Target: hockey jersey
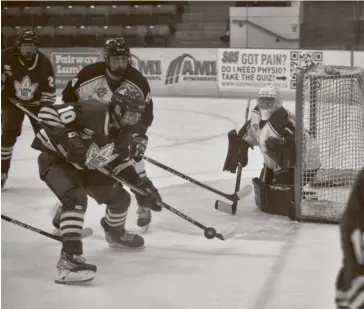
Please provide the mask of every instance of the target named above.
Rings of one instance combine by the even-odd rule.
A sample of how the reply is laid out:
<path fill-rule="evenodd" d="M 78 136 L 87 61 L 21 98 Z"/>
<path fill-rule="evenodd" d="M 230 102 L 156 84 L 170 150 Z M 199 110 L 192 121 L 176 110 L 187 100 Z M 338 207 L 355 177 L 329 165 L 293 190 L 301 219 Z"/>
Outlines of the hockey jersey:
<path fill-rule="evenodd" d="M 124 81 L 132 84 L 136 87 L 140 89 L 144 96 L 146 108 L 139 122 L 142 132 L 140 133 L 145 133 L 150 125 L 151 125 L 154 117 L 153 112 L 153 101 L 151 96 L 151 92 L 149 84 L 147 80 L 136 68 L 129 66 L 125 74 L 125 77 L 116 85 L 109 82 L 108 78 L 106 78 L 106 67 L 105 62 L 97 62 L 84 67 L 77 75 L 75 78 L 69 81 L 62 93 L 62 100 L 66 103 L 92 99 L 104 103 L 109 103 L 114 92 L 120 85 Z"/>
<path fill-rule="evenodd" d="M 95 100 L 80 100 L 77 105 L 69 104 L 63 104 L 43 107 L 38 114 L 44 125 L 44 128 L 38 132 L 32 144 L 32 148 L 44 152 L 50 152 L 61 156 L 65 159 L 67 156 L 66 145 L 62 145 L 62 139 L 60 138 L 67 128 L 78 132 L 83 140 L 87 150 L 86 161 L 96 155 L 102 154 L 104 158 L 104 166 L 113 166 L 122 164 L 124 169 L 134 163 L 129 158 L 129 149 L 132 139 L 132 133 L 118 130 L 112 130 L 109 119 L 108 106 Z M 85 168 L 73 163 L 76 168 L 81 169 Z"/>
<path fill-rule="evenodd" d="M 38 52 L 35 58 L 34 64 L 30 67 L 25 66 L 16 54 L 15 46 L 2 50 L 1 63 L 2 85 L 2 100 L 3 104 L 12 99 L 26 106 L 37 106 L 41 104 L 53 104 L 56 100 L 55 79 L 53 67 L 50 61 L 42 52 Z"/>
<path fill-rule="evenodd" d="M 343 261 L 342 268 L 339 273 L 336 284 L 337 293 L 336 298 L 337 309 L 357 309 L 364 308 L 364 167 L 360 172 L 353 187 L 345 210 L 340 221 L 341 244 L 343 256 Z"/>
<path fill-rule="evenodd" d="M 265 114 L 265 111 L 261 111 L 258 105 L 252 110 L 251 119 L 250 118 L 251 123 L 248 132 L 244 138 L 251 146 L 259 146 L 262 153 L 265 165 L 274 170 L 278 170 L 280 169 L 276 162 L 270 157 L 267 149 L 266 142 L 268 138 L 273 137 L 279 139 L 283 137 L 273 129 L 269 122 L 269 114 Z M 304 137 L 303 155 L 304 169 L 311 170 L 319 168 L 320 162 L 319 150 L 315 139 L 307 132 L 305 132 Z M 296 123 L 295 117 L 293 114 L 286 110 L 288 114 L 288 119 L 294 128 Z"/>

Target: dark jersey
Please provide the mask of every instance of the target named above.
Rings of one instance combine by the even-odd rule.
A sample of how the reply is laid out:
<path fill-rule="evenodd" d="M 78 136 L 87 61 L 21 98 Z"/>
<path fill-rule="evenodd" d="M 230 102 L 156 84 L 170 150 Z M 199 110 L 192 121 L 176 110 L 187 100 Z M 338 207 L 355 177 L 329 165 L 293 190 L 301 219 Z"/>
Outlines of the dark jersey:
<path fill-rule="evenodd" d="M 106 76 L 106 67 L 105 62 L 97 62 L 84 67 L 80 71 L 75 78 L 69 81 L 65 89 L 63 90 L 62 95 L 63 102 L 69 103 L 70 102 L 75 102 L 82 100 L 93 99 L 108 104 L 110 101 L 113 93 L 121 84 L 124 81 L 131 83 L 141 90 L 144 96 L 146 107 L 145 112 L 143 113 L 139 123 L 142 133 L 146 133 L 147 129 L 152 123 L 154 117 L 153 114 L 153 101 L 151 97 L 151 92 L 149 84 L 146 78 L 135 68 L 131 66 L 127 69 L 124 79 L 122 79 L 118 85 L 111 84 Z"/>
<path fill-rule="evenodd" d="M 133 168 L 132 175 L 136 174 L 133 166 L 133 162 L 129 157 L 129 146 L 132 140 L 132 133 L 118 131 L 116 135 L 115 132 L 110 132 L 110 126 L 108 109 L 107 105 L 94 100 L 81 100 L 76 105 L 70 104 L 63 104 L 43 107 L 40 111 L 38 115 L 44 125 L 44 129 L 38 132 L 32 144 L 34 149 L 44 152 L 50 152 L 60 156 L 66 159 L 67 155 L 67 145 L 62 137 L 67 130 L 78 131 L 84 143 L 87 150 L 86 161 L 96 155 L 102 155 L 105 166 L 113 168 L 117 166 L 121 169 L 129 167 Z M 73 163 L 76 168 L 81 169 L 85 168 Z"/>
<path fill-rule="evenodd" d="M 2 85 L 2 100 L 6 101 L 12 99 L 27 106 L 37 106 L 41 104 L 53 104 L 56 100 L 54 71 L 50 61 L 43 53 L 38 52 L 35 59 L 34 64 L 30 67 L 25 66 L 16 54 L 15 48 L 13 47 L 2 50 L 1 63 Z"/>
<path fill-rule="evenodd" d="M 343 264 L 338 277 L 337 284 L 337 297 L 336 301 L 339 308 L 344 308 L 355 309 L 364 308 L 364 167 L 359 174 L 353 187 L 345 210 L 340 221 L 341 242 L 343 257 Z"/>

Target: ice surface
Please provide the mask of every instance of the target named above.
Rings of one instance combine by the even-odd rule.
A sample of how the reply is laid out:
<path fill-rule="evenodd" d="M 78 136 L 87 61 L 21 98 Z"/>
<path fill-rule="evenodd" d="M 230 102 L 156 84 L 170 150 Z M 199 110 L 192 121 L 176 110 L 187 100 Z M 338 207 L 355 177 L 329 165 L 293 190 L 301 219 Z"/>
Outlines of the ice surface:
<path fill-rule="evenodd" d="M 234 224 L 238 224 L 236 237 L 225 242 L 205 239 L 201 231 L 187 222 L 167 211 L 153 215 L 153 225 L 145 236 L 146 250 L 136 252 L 111 250 L 105 243 L 99 220 L 103 216 L 104 206 L 97 205 L 90 199 L 85 225 L 94 229 L 95 234 L 84 241 L 84 252 L 89 261 L 98 265 L 98 272 L 94 281 L 83 287 L 58 285 L 53 283 L 60 247 L 59 243 L 6 222 L 2 222 L 2 308 L 11 309 L 23 308 L 30 309 L 165 309 L 306 309 L 311 308 L 328 309 L 334 307 L 334 283 L 340 260 L 338 227 L 334 225 L 318 225 L 292 222 L 286 218 L 259 213 L 254 204 L 253 195 L 240 202 L 237 216 L 231 216 L 214 210 L 214 203 L 218 196 L 192 185 L 177 177 L 146 163 L 148 173 L 163 196 L 165 201 L 206 225 L 215 227 L 219 231 Z M 227 149 L 227 132 L 242 125 L 246 102 L 242 100 L 220 99 L 155 98 L 155 121 L 151 129 L 148 156 L 221 190 L 232 193 L 235 175 L 221 172 Z M 2 213 L 51 232 L 51 210 L 55 200 L 50 192 L 39 179 L 36 160 L 37 153 L 29 148 L 32 136 L 31 129 L 27 123 L 16 147 L 8 187 L 2 195 Z M 262 164 L 261 153 L 256 149 L 250 152 L 248 167 L 243 170 L 242 184 L 251 183 L 251 178 L 259 175 Z M 134 198 L 129 209 L 128 226 L 136 230 L 136 206 Z M 293 112 L 293 104 L 287 103 L 286 107 Z"/>

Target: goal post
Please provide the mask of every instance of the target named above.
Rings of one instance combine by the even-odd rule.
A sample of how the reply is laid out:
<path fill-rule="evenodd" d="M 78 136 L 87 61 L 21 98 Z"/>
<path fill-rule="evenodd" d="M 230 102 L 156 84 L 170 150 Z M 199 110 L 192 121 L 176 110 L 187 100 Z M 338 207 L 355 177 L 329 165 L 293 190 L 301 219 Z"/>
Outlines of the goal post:
<path fill-rule="evenodd" d="M 295 109 L 296 119 L 296 158 L 295 181 L 295 219 L 305 221 L 330 222 L 338 222 L 345 207 L 352 186 L 357 174 L 364 165 L 364 72 L 363 68 L 331 65 L 313 65 L 298 73 L 296 81 L 296 105 Z M 320 157 L 320 167 L 314 175 L 308 178 L 304 167 L 314 159 L 305 155 L 307 133 L 312 137 Z"/>

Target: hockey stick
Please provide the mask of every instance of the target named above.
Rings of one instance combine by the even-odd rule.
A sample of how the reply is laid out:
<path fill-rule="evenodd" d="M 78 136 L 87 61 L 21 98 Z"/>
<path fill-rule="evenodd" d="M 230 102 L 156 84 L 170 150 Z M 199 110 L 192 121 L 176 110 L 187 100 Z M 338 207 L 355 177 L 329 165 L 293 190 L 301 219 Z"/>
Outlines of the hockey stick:
<path fill-rule="evenodd" d="M 167 204 L 162 202 L 158 202 L 157 205 L 165 208 L 177 215 L 183 219 L 200 228 L 204 230 L 204 236 L 208 239 L 212 239 L 216 237 L 221 240 L 225 240 L 229 238 L 234 234 L 234 230 L 221 233 L 217 233 L 215 229 L 211 227 L 207 227 L 176 209 L 171 206 Z M 120 183 L 132 189 L 142 195 L 147 195 L 147 193 L 137 187 L 133 185 L 128 183 L 122 179 L 113 174 L 109 171 L 100 165 L 98 160 L 94 157 L 85 164 L 92 168 L 93 168 L 106 175 L 113 178 Z M 40 119 L 18 103 L 19 102 L 13 102 L 14 104 L 30 116 L 36 120 L 40 123 L 43 121 Z M 48 234 L 54 237 L 59 237 L 54 235 Z"/>
<path fill-rule="evenodd" d="M 219 210 L 223 212 L 230 213 L 234 215 L 236 214 L 238 201 L 233 201 L 233 204 L 231 205 L 219 200 L 216 200 L 215 205 L 215 209 Z M 241 184 L 242 166 L 240 162 L 238 164 L 236 180 L 235 187 L 235 194 L 238 194 L 240 187 Z M 251 98 L 249 97 L 247 101 L 247 104 L 245 112 L 245 124 L 248 120 L 250 107 Z M 252 187 L 251 185 L 247 185 L 241 190 L 244 190 L 247 186 L 251 186 L 249 188 L 250 190 L 249 195 L 251 191 L 252 193 Z"/>
<path fill-rule="evenodd" d="M 208 239 L 212 239 L 216 237 L 221 240 L 225 240 L 229 238 L 233 235 L 234 231 L 227 232 L 223 233 L 217 233 L 213 227 L 207 227 L 199 222 L 164 202 L 156 202 L 157 205 L 166 209 L 170 211 L 185 220 L 196 226 L 204 231 L 204 236 Z M 86 162 L 86 165 L 97 170 L 102 173 L 114 179 L 118 182 L 128 187 L 136 192 L 141 195 L 147 196 L 149 194 L 144 191 L 136 186 L 132 185 L 103 167 L 101 165 L 99 160 L 95 156 Z"/>
<path fill-rule="evenodd" d="M 39 234 L 55 240 L 61 242 L 62 242 L 62 240 L 61 236 L 54 235 L 45 231 L 42 230 L 34 227 L 27 224 L 11 218 L 5 215 L 1 214 L 1 219 L 5 220 L 6 221 L 19 226 L 28 230 L 35 232 Z"/>
<path fill-rule="evenodd" d="M 180 172 L 175 170 L 170 167 L 163 164 L 151 158 L 144 156 L 143 155 L 143 159 L 152 164 L 177 176 L 194 184 L 214 193 L 223 197 L 233 202 L 235 202 L 245 197 L 250 194 L 251 190 L 251 189 L 247 188 L 252 186 L 248 185 L 238 192 L 236 190 L 234 194 L 228 194 L 220 191 L 216 189 L 198 181 L 193 178 L 186 175 Z"/>

